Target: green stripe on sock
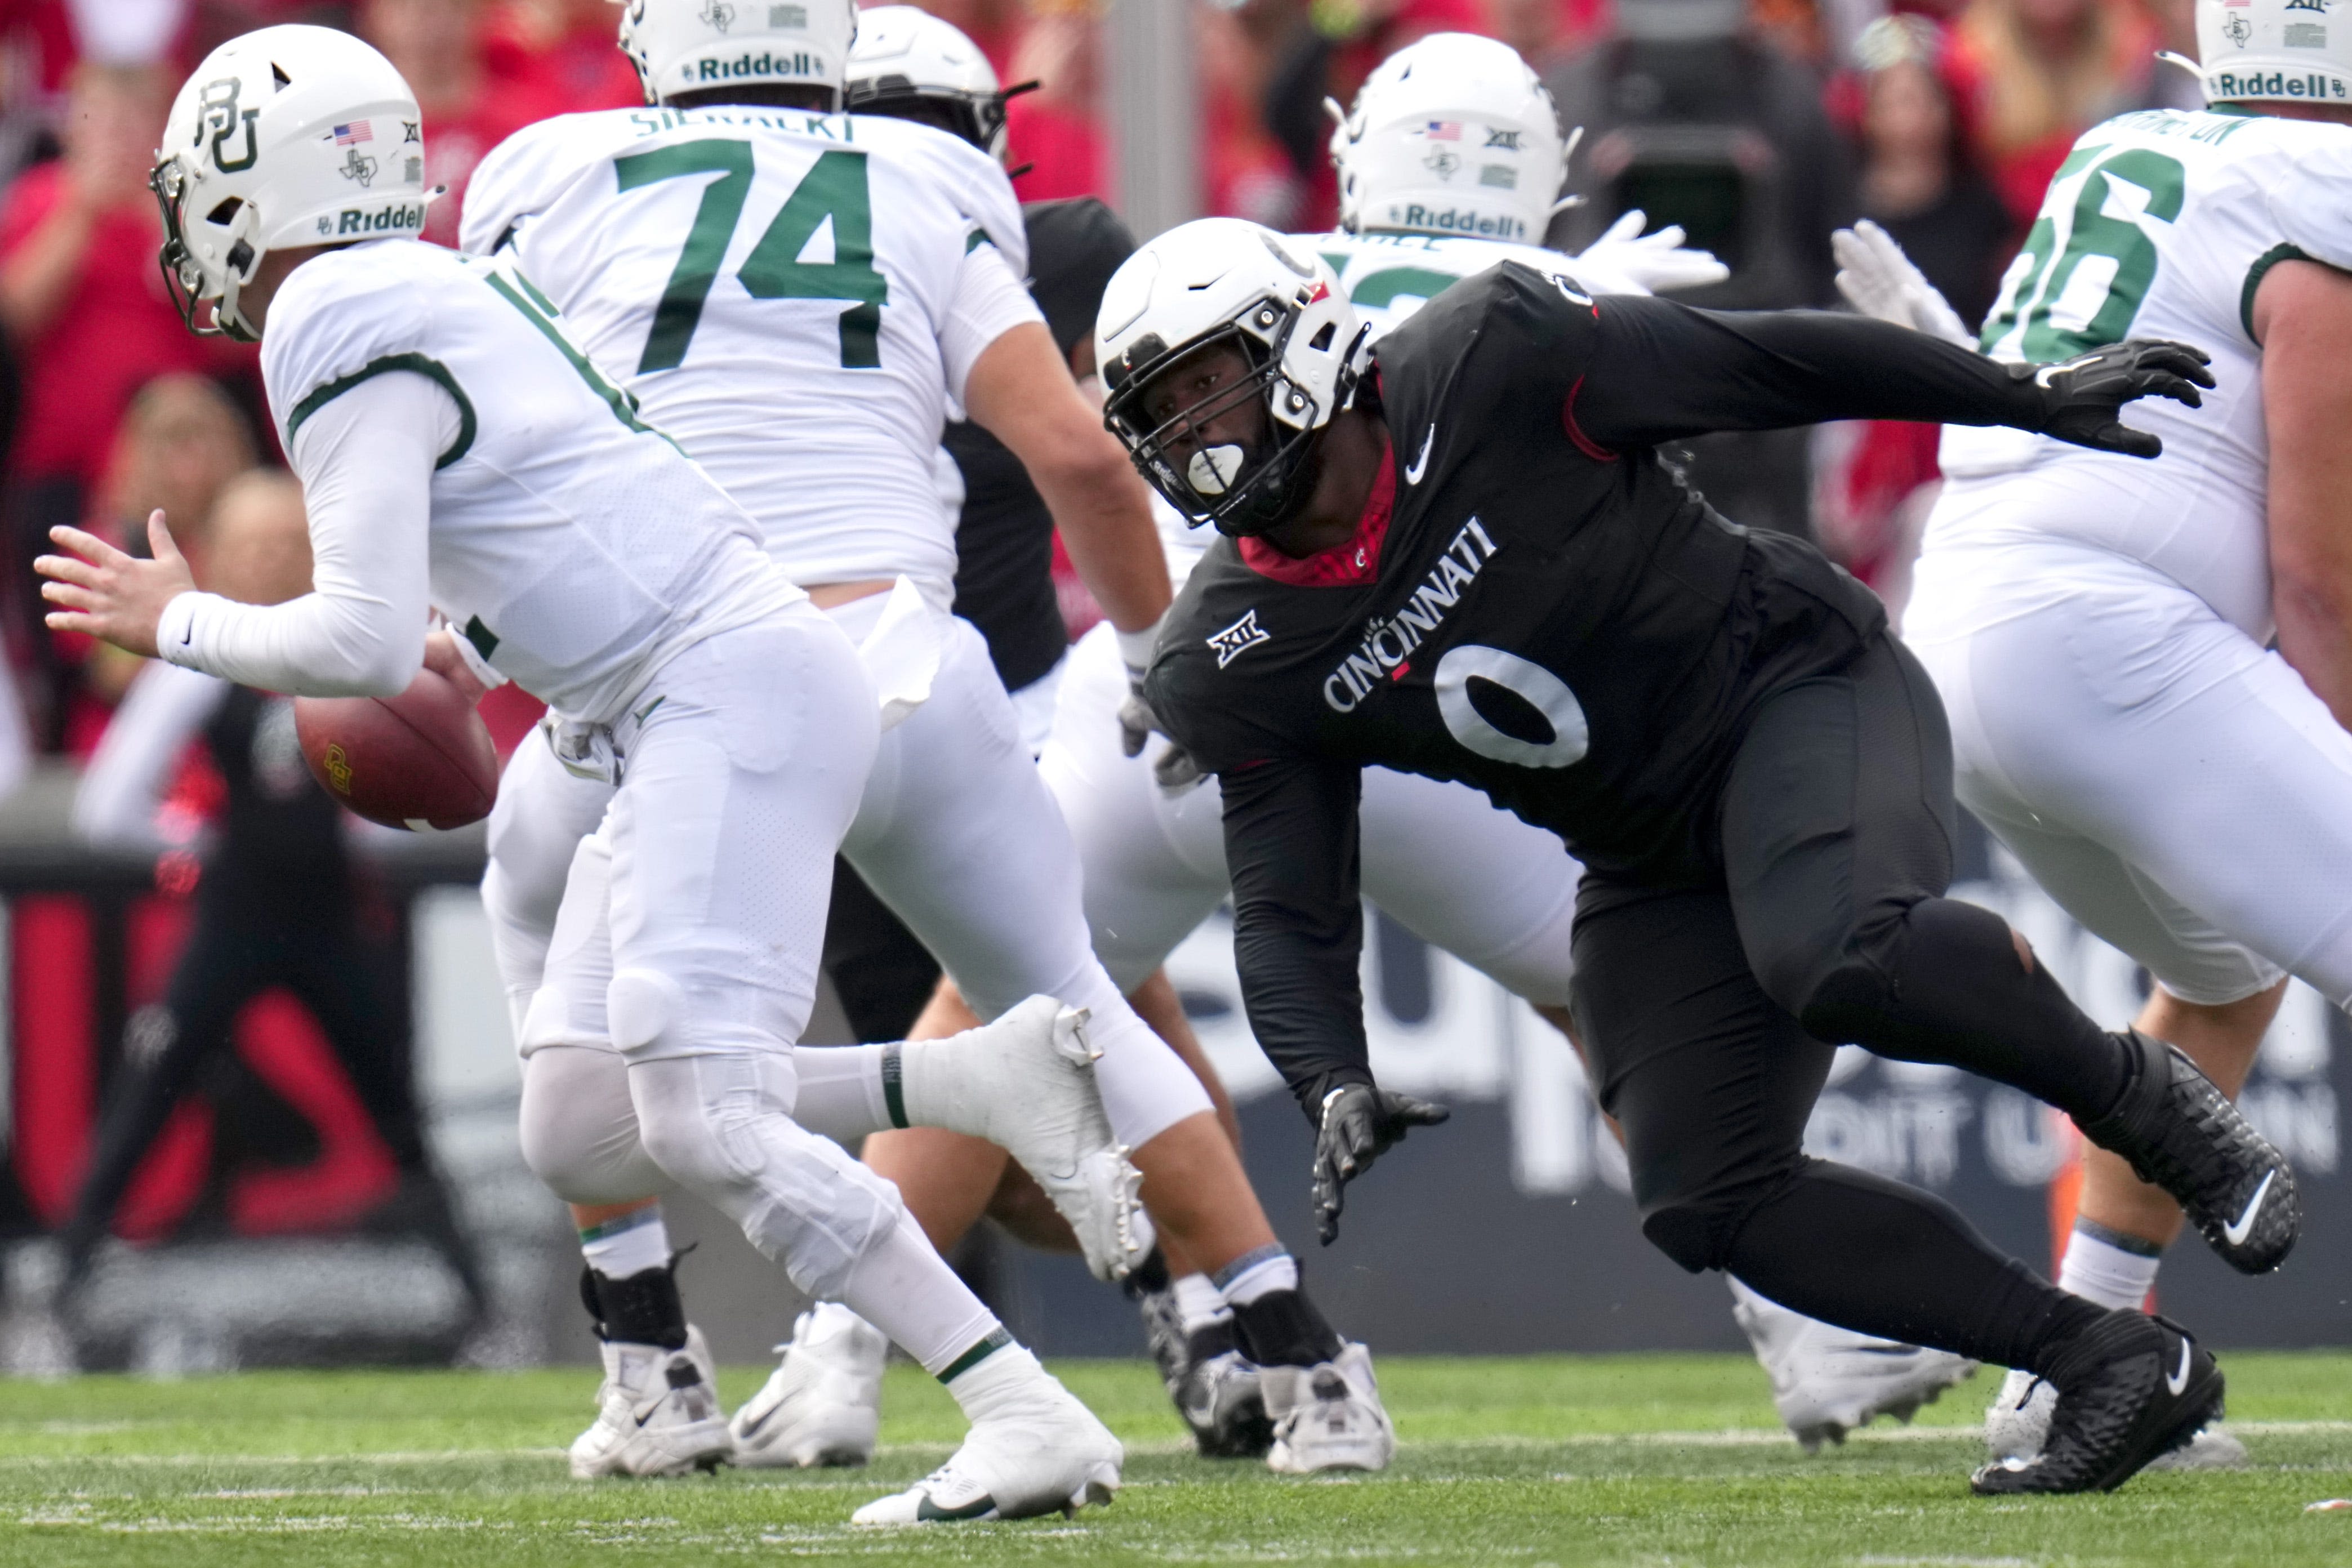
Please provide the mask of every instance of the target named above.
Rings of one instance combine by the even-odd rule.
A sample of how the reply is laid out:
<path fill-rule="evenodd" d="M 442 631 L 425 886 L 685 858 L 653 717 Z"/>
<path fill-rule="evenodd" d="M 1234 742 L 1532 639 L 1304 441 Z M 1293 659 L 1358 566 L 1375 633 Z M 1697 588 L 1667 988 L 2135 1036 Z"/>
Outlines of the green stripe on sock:
<path fill-rule="evenodd" d="M 881 1067 L 881 1077 L 887 1110 L 893 1127 L 903 1130 L 910 1127 L 904 1102 L 902 1046 L 897 1042 L 885 1046 Z"/>
<path fill-rule="evenodd" d="M 971 1370 L 996 1352 L 1008 1347 L 1013 1342 L 1008 1331 L 1000 1326 L 978 1342 L 937 1375 L 939 1381 L 944 1385 Z"/>
<path fill-rule="evenodd" d="M 592 1226 L 579 1227 L 578 1235 L 583 1244 L 604 1239 L 623 1234 L 643 1226 L 658 1223 L 663 1220 L 663 1211 L 656 1204 L 607 1219 Z"/>

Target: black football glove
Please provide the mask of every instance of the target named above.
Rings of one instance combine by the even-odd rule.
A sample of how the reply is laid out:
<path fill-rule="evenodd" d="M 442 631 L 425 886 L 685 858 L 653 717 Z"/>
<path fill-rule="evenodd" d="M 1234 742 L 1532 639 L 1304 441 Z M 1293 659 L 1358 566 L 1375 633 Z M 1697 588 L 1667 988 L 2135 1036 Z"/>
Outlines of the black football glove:
<path fill-rule="evenodd" d="M 1313 1204 L 1321 1244 L 1329 1246 L 1338 1235 L 1346 1184 L 1370 1168 L 1375 1159 L 1406 1136 L 1412 1127 L 1437 1125 L 1451 1117 L 1448 1107 L 1356 1083 L 1333 1090 L 1323 1102 L 1314 1164 Z"/>
<path fill-rule="evenodd" d="M 2157 436 L 2121 424 L 2117 414 L 2123 404 L 2149 395 L 2167 396 L 2193 408 L 2202 405 L 2199 388 L 2214 386 L 2206 353 L 2186 344 L 2160 340 L 2126 340 L 2052 365 L 2011 367 L 2011 376 L 2031 379 L 2044 395 L 2044 434 L 2078 446 L 2147 458 L 2158 457 L 2163 447 Z"/>
<path fill-rule="evenodd" d="M 1123 755 L 1131 758 L 1140 753 L 1152 733 L 1167 734 L 1144 694 L 1140 683 L 1130 679 L 1130 692 L 1118 710 L 1118 720 L 1121 731 Z M 1154 777 L 1162 789 L 1172 792 L 1189 788 L 1203 776 L 1202 769 L 1184 748 L 1171 739 L 1168 751 L 1153 763 Z"/>

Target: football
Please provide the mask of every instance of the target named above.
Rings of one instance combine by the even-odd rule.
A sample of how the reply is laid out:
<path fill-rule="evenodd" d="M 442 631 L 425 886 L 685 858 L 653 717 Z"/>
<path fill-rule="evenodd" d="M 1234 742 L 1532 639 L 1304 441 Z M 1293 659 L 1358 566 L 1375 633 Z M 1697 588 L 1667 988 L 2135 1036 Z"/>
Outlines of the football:
<path fill-rule="evenodd" d="M 425 668 L 399 696 L 388 698 L 299 698 L 294 708 L 300 750 L 312 774 L 337 802 L 373 822 L 409 830 L 457 828 L 485 818 L 495 801 L 499 766 L 491 734 L 471 703 L 444 676 Z"/>

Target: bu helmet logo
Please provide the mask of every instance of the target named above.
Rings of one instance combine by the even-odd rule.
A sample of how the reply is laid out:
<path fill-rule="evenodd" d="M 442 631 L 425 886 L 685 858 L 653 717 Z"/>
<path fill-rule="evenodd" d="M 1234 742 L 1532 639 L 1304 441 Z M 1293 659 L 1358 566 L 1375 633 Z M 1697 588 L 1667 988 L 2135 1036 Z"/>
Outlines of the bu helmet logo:
<path fill-rule="evenodd" d="M 698 16 L 700 19 L 721 34 L 728 33 L 735 17 L 735 7 L 727 0 L 707 0 Z"/>
<path fill-rule="evenodd" d="M 210 150 L 217 169 L 224 174 L 237 173 L 251 168 L 257 160 L 257 137 L 255 125 L 260 111 L 257 109 L 239 110 L 241 82 L 232 76 L 206 83 L 200 97 L 202 110 L 196 139 L 201 145 L 206 131 L 211 131 Z M 232 160 L 226 147 L 241 125 L 246 136 L 242 155 Z"/>
<path fill-rule="evenodd" d="M 2227 16 L 2222 25 L 2223 32 L 2233 45 L 2243 48 L 2251 39 L 2252 31 L 2251 24 L 2242 13 L 2233 12 Z"/>
<path fill-rule="evenodd" d="M 355 181 L 364 188 L 371 186 L 379 168 L 377 160 L 361 153 L 355 145 L 347 149 L 346 160 L 339 168 L 339 172 L 345 177 Z"/>

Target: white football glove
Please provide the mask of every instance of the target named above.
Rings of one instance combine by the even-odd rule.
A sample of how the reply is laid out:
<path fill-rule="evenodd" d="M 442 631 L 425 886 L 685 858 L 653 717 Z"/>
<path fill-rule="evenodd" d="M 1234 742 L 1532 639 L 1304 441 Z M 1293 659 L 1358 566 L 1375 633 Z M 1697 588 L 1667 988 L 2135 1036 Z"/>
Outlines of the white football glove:
<path fill-rule="evenodd" d="M 1941 338 L 1964 348 L 1977 349 L 1977 340 L 1937 289 L 1911 261 L 1894 238 L 1873 221 L 1862 219 L 1851 229 L 1838 229 L 1832 237 L 1832 252 L 1840 268 L 1834 279 L 1839 290 L 1860 313 Z"/>
<path fill-rule="evenodd" d="M 1729 269 L 1708 251 L 1683 247 L 1685 230 L 1671 224 L 1649 235 L 1640 234 L 1647 216 L 1641 209 L 1627 210 L 1603 235 L 1572 258 L 1574 276 L 1590 292 L 1644 295 L 1719 283 L 1730 278 Z"/>

